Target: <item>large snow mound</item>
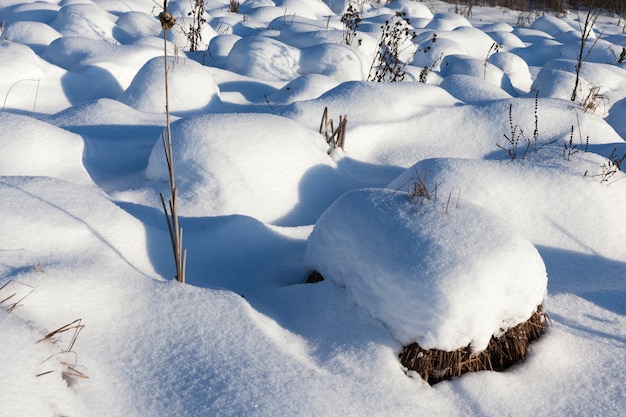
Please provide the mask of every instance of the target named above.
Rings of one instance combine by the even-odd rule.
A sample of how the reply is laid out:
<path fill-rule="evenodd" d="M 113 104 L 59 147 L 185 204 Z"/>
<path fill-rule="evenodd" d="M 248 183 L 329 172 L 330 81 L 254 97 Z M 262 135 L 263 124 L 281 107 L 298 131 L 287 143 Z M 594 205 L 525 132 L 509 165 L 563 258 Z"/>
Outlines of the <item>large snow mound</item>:
<path fill-rule="evenodd" d="M 476 352 L 485 349 L 491 336 L 527 320 L 546 295 L 547 275 L 542 259 L 533 245 L 498 217 L 466 201 L 452 201 L 449 206 L 434 200 L 411 201 L 406 193 L 377 189 L 366 189 L 347 192 L 327 210 L 318 221 L 309 239 L 305 260 L 308 266 L 347 289 L 355 302 L 388 327 L 394 338 L 406 345 L 416 342 L 425 349 L 435 348 L 450 351 L 470 345 Z"/>
<path fill-rule="evenodd" d="M 327 145 L 320 135 L 288 119 L 273 115 L 240 113 L 197 116 L 172 124 L 175 168 L 180 200 L 179 209 L 182 216 L 207 216 L 237 214 L 249 215 L 266 222 L 312 224 L 336 196 L 328 193 L 339 180 L 333 160 L 326 153 Z M 160 139 L 153 148 L 146 171 L 147 179 L 167 181 L 168 177 L 162 144 Z"/>

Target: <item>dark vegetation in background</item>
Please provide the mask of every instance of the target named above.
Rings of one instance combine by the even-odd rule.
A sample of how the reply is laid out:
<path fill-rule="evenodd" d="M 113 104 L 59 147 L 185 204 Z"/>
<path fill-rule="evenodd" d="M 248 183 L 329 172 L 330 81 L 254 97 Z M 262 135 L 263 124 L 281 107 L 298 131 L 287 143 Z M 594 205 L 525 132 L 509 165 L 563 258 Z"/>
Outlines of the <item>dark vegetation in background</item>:
<path fill-rule="evenodd" d="M 455 0 L 447 0 L 448 3 L 455 4 L 461 4 L 467 6 L 480 6 L 503 7 L 524 11 L 534 10 L 538 11 L 563 12 L 569 8 L 576 10 L 585 10 L 591 8 L 599 8 L 615 14 L 622 15 L 626 14 L 626 2 L 623 0 L 573 0 L 569 1 L 561 0 Z"/>

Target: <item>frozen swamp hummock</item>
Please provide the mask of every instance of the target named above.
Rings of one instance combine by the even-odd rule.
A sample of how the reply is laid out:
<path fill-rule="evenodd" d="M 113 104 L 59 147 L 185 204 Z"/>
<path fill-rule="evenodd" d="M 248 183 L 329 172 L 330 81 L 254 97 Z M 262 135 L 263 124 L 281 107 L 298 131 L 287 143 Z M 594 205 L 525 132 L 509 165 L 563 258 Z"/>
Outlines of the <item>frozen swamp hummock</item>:
<path fill-rule="evenodd" d="M 394 338 L 406 347 L 415 342 L 423 349 L 433 349 L 450 352 L 469 347 L 474 355 L 486 349 L 492 337 L 498 338 L 508 330 L 528 320 L 542 304 L 547 292 L 547 272 L 541 257 L 532 243 L 497 216 L 482 208 L 451 194 L 444 199 L 385 189 L 365 189 L 350 192 L 341 197 L 322 215 L 309 239 L 305 262 L 312 269 L 347 289 L 354 302 L 387 327 Z M 413 188 L 429 193 L 425 183 Z"/>

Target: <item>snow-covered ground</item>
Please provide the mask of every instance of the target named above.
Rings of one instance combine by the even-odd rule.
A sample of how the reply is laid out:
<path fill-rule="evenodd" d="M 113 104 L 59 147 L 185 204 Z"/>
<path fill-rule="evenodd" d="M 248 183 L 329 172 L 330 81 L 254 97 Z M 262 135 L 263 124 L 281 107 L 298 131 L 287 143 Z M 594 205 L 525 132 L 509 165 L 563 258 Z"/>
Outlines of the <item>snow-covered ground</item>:
<path fill-rule="evenodd" d="M 169 91 L 179 209 L 188 257 L 187 286 L 173 281 L 174 265 L 159 193 L 170 194 L 160 134 L 166 125 L 160 5 L 150 0 L 0 0 L 0 98 L 3 102 L 0 117 L 0 305 L 8 312 L 0 314 L 0 416 L 622 416 L 626 399 L 626 176 L 617 168 L 626 150 L 626 63 L 618 61 L 626 43 L 626 23 L 619 17 L 602 13 L 586 43 L 576 103 L 571 101 L 585 11 L 562 16 L 484 7 L 463 8 L 437 1 L 398 0 L 386 5 L 357 2 L 361 20 L 350 45 L 341 19 L 347 0 L 244 0 L 235 14 L 226 0 L 206 0 L 200 50 L 191 53 L 185 32 L 193 20 L 191 0 L 170 0 L 168 8 L 179 22 L 168 34 Z M 428 348 L 484 347 L 490 335 L 527 319 L 540 302 L 551 317 L 552 327 L 531 349 L 526 361 L 504 372 L 478 372 L 432 386 L 405 373 L 397 358 L 404 344 L 416 341 Z M 406 62 L 404 82 L 367 82 L 383 25 L 404 11 L 413 39 L 402 42 L 401 56 Z M 332 149 L 318 132 L 324 108 L 335 121 L 347 114 L 346 149 Z M 430 199 L 407 196 L 417 183 L 431 191 Z M 326 281 L 303 284 L 312 268 L 324 273 Z"/>

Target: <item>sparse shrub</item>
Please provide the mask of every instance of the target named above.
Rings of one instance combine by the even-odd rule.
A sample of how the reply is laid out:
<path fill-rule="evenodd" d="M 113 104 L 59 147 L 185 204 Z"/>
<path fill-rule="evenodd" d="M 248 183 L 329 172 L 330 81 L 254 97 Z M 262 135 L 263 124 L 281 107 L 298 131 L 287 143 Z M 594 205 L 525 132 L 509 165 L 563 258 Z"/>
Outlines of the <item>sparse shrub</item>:
<path fill-rule="evenodd" d="M 360 12 L 355 9 L 351 4 L 341 17 L 341 21 L 344 27 L 343 32 L 343 39 L 346 44 L 351 46 L 356 37 L 359 24 L 361 20 Z M 358 45 L 361 45 L 361 39 L 357 39 Z"/>
<path fill-rule="evenodd" d="M 82 322 L 82 319 L 77 319 L 47 334 L 34 343 L 49 342 L 57 348 L 57 353 L 42 361 L 42 365 L 54 359 L 58 361 L 57 369 L 60 365 L 62 378 L 70 385 L 74 384 L 77 378 L 86 379 L 89 377 L 77 369 L 80 367 L 77 363 L 78 355 L 73 349 L 79 334 L 85 326 Z M 4 309 L 6 313 L 13 313 L 16 308 L 36 289 L 30 285 L 14 280 L 10 280 L 0 287 L 0 306 Z M 62 344 L 62 337 L 64 333 L 71 334 L 70 339 L 63 348 Z M 36 377 L 51 374 L 57 370 L 49 370 L 36 374 Z M 40 262 L 36 262 L 35 269 L 39 272 L 45 272 Z M 26 323 L 30 326 L 29 322 L 23 321 Z"/>
<path fill-rule="evenodd" d="M 601 183 L 608 185 L 615 181 L 609 182 L 612 177 L 619 171 L 621 171 L 622 164 L 626 158 L 626 153 L 620 157 L 617 156 L 617 148 L 614 148 L 604 164 L 601 165 L 601 173 L 596 175 L 589 175 L 589 176 L 594 177 L 599 177 Z M 588 174 L 586 171 L 584 177 L 588 176 Z"/>
<path fill-rule="evenodd" d="M 405 70 L 407 62 L 401 60 L 400 55 L 406 48 L 412 45 L 412 41 L 416 36 L 415 32 L 411 29 L 409 20 L 404 12 L 399 12 L 382 26 L 383 30 L 377 47 L 377 51 L 371 66 L 368 81 L 383 82 L 398 82 L 404 80 L 406 75 Z"/>
<path fill-rule="evenodd" d="M 5 111 L 6 107 L 7 100 L 9 96 L 10 93 L 15 86 L 24 81 L 29 81 L 36 82 L 37 84 L 35 91 L 33 102 L 32 115 L 33 118 L 34 116 L 38 93 L 40 85 L 41 79 L 42 78 L 37 78 L 39 79 L 23 79 L 19 80 L 12 84 L 6 93 L 5 96 L 3 104 L 2 111 Z"/>
<path fill-rule="evenodd" d="M 581 150 L 584 152 L 588 152 L 589 140 L 589 136 L 586 137 L 586 140 L 582 149 L 579 149 L 579 145 L 583 145 L 582 137 L 580 137 L 580 144 L 574 142 L 573 138 L 574 136 L 574 127 L 572 124 L 570 134 L 569 141 L 564 141 L 563 159 L 570 161 L 572 156 L 577 153 Z"/>
<path fill-rule="evenodd" d="M 555 143 L 556 139 L 547 142 L 539 143 L 539 122 L 538 99 L 538 90 L 535 95 L 534 104 L 534 128 L 532 138 L 532 140 L 526 136 L 523 129 L 513 122 L 513 114 L 512 112 L 513 106 L 512 102 L 509 106 L 508 118 L 510 131 L 508 135 L 503 133 L 503 135 L 507 142 L 503 144 L 496 143 L 497 147 L 505 151 L 511 160 L 520 159 L 524 159 L 531 147 L 536 153 L 541 147 L 550 145 Z"/>
<path fill-rule="evenodd" d="M 456 1 L 454 4 L 454 13 L 465 17 L 469 19 L 472 15 L 472 9 L 474 5 L 475 1 L 476 0 L 465 0 L 460 2 Z"/>
<path fill-rule="evenodd" d="M 506 143 L 502 145 L 499 143 L 495 143 L 499 148 L 505 151 L 511 160 L 520 159 L 524 159 L 528 151 L 531 142 L 525 135 L 523 129 L 519 128 L 517 124 L 513 125 L 513 118 L 512 113 L 513 105 L 512 102 L 509 106 L 509 122 L 510 130 L 509 134 L 502 134 L 506 140 Z M 520 147 L 524 147 L 523 152 L 520 151 Z"/>
<path fill-rule="evenodd" d="M 419 75 L 419 79 L 418 79 L 420 83 L 426 83 L 429 75 L 433 70 L 436 65 L 443 59 L 443 53 L 441 53 L 439 57 L 432 63 L 430 67 L 426 66 L 424 66 Z M 433 40 L 437 38 L 435 33 Z"/>
<path fill-rule="evenodd" d="M 187 38 L 190 43 L 190 51 L 197 51 L 202 41 L 202 31 L 204 23 L 206 23 L 206 19 L 204 17 L 204 0 L 195 0 L 193 4 L 192 9 L 187 15 L 192 17 L 192 22 L 189 26 L 189 29 L 187 33 Z"/>
<path fill-rule="evenodd" d="M 229 3 L 229 7 L 228 11 L 234 13 L 239 13 L 240 3 L 238 0 L 230 0 Z"/>

